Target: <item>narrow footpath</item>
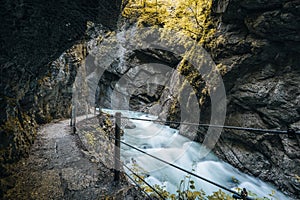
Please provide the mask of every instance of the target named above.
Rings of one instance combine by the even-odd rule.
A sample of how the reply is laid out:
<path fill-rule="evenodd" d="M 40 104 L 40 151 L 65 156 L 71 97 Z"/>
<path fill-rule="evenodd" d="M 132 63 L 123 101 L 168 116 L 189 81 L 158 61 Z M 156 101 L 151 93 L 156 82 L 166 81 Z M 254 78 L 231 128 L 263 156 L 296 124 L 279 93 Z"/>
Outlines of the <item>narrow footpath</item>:
<path fill-rule="evenodd" d="M 119 184 L 114 183 L 113 178 L 113 170 L 110 169 L 101 162 L 94 162 L 88 151 L 79 138 L 78 134 L 72 134 L 69 124 L 69 119 L 48 124 L 41 127 L 38 133 L 37 138 L 31 150 L 29 157 L 21 160 L 12 170 L 12 176 L 8 178 L 13 183 L 11 188 L 5 194 L 4 199 L 11 199 L 15 200 L 22 199 L 26 200 L 33 199 L 78 199 L 82 200 L 87 199 L 91 200 L 96 199 L 143 199 L 141 193 L 135 189 L 132 185 L 128 183 L 124 177 Z"/>

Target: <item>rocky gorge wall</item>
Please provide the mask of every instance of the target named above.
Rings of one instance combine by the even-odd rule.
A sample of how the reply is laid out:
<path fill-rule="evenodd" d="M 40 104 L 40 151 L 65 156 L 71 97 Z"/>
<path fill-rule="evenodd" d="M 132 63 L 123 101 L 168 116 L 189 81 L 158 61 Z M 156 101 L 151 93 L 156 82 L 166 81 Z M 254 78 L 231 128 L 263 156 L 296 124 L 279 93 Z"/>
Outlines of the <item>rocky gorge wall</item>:
<path fill-rule="evenodd" d="M 116 28 L 116 23 L 120 12 L 121 0 L 117 0 L 112 3 L 104 0 L 100 1 L 70 1 L 66 0 L 41 2 L 36 0 L 30 1 L 25 0 L 23 1 L 5 1 L 1 2 L 0 15 L 1 22 L 0 27 L 0 48 L 1 52 L 0 59 L 0 111 L 0 168 L 1 176 L 5 176 L 5 170 L 3 164 L 15 161 L 26 154 L 34 140 L 38 124 L 46 123 L 53 119 L 69 117 L 72 94 L 71 87 L 75 78 L 77 69 L 86 55 L 86 47 L 79 42 L 84 40 L 87 21 L 92 21 L 103 25 L 110 29 Z M 68 51 L 61 56 L 67 49 Z"/>
<path fill-rule="evenodd" d="M 299 16 L 300 2 L 296 0 L 263 1 L 259 0 L 214 0 L 211 13 L 216 29 L 214 36 L 204 42 L 204 47 L 209 53 L 221 72 L 225 86 L 227 98 L 227 108 L 226 125 L 267 129 L 277 129 L 286 130 L 290 127 L 297 129 L 300 123 L 300 112 L 299 107 L 300 103 L 299 32 Z M 224 130 L 213 151 L 222 159 L 242 170 L 259 178 L 273 183 L 281 190 L 296 198 L 300 197 L 300 140 L 299 136 L 295 136 L 267 134 L 258 134 L 242 131 L 234 131 Z M 134 87 L 135 91 L 129 103 L 131 109 L 151 112 L 169 120 L 180 121 L 180 106 L 176 99 L 178 95 L 176 88 L 180 86 L 176 76 L 171 74 L 166 74 L 170 79 L 167 83 L 155 84 L 151 86 L 138 81 Z M 111 96 L 113 89 L 128 96 L 129 92 L 115 87 L 115 83 L 130 69 L 139 64 L 150 62 L 165 64 L 181 72 L 184 76 L 189 76 L 189 72 L 185 73 L 179 64 L 181 58 L 171 55 L 165 52 L 154 51 L 149 49 L 127 53 L 125 57 L 127 63 L 124 70 L 116 70 L 120 60 L 116 59 L 107 72 L 103 76 L 99 83 L 102 93 L 100 104 L 105 107 L 111 107 Z M 198 97 L 201 103 L 201 122 L 210 123 L 211 108 L 209 94 L 202 93 L 205 83 L 202 78 L 196 78 L 197 82 L 193 83 L 199 92 Z M 196 140 L 202 142 L 205 137 L 206 129 L 199 128 Z M 168 124 L 180 129 L 182 134 L 187 134 L 188 131 L 183 131 L 185 127 L 180 127 L 176 124 Z M 149 74 L 144 75 L 145 80 L 150 76 L 155 76 L 156 72 L 150 70 Z M 134 79 L 136 74 L 132 73 L 130 79 Z"/>
<path fill-rule="evenodd" d="M 299 31 L 299 17 L 300 1 L 254 1 L 221 0 L 215 1 L 214 12 L 215 16 L 219 18 L 219 28 L 216 36 L 206 47 L 211 53 L 214 60 L 226 72 L 223 78 L 227 92 L 227 115 L 226 124 L 236 126 L 286 130 L 290 127 L 299 128 L 300 116 L 300 87 L 299 46 L 300 42 Z M 220 157 L 243 170 L 260 178 L 274 183 L 281 189 L 299 197 L 300 193 L 299 169 L 300 159 L 299 155 L 300 149 L 300 136 L 275 135 L 267 134 L 263 135 L 234 131 L 224 131 L 218 144 L 214 150 Z"/>
<path fill-rule="evenodd" d="M 204 47 L 210 54 L 220 70 L 226 90 L 227 106 L 226 125 L 267 129 L 277 129 L 286 130 L 291 127 L 299 130 L 300 114 L 299 109 L 300 101 L 299 34 L 299 15 L 300 1 L 265 1 L 215 0 L 213 4 L 213 14 L 217 29 L 213 38 L 205 43 Z M 299 163 L 300 141 L 298 136 L 263 134 L 257 134 L 241 131 L 234 131 L 224 130 L 213 150 L 220 158 L 246 172 L 264 180 L 274 183 L 278 188 L 291 194 L 296 197 L 300 196 Z M 204 96 L 205 100 L 201 108 L 201 121 L 209 124 L 211 115 L 210 99 Z M 175 102 L 163 111 L 171 114 L 170 119 L 178 119 L 179 114 Z M 206 129 L 199 128 L 197 140 L 201 142 L 205 139 Z"/>
<path fill-rule="evenodd" d="M 57 2 L 48 1 L 44 6 L 37 1 L 5 1 L 1 8 L 1 53 L 0 62 L 1 66 L 0 93 L 1 108 L 0 121 L 0 163 L 11 162 L 28 152 L 30 145 L 34 140 L 37 124 L 49 122 L 51 119 L 68 117 L 70 113 L 71 95 L 71 87 L 76 75 L 76 70 L 82 63 L 87 54 L 87 47 L 83 43 L 73 46 L 77 41 L 85 39 L 86 22 L 91 21 L 102 24 L 110 29 L 115 28 L 120 0 L 116 4 L 106 1 L 61 1 Z M 215 36 L 204 43 L 204 47 L 210 54 L 222 73 L 227 95 L 227 125 L 286 130 L 288 126 L 295 127 L 299 126 L 300 116 L 299 104 L 300 100 L 299 35 L 299 0 L 277 0 L 273 1 L 255 0 L 214 0 L 212 14 L 216 28 Z M 286 191 L 296 197 L 300 196 L 300 173 L 299 136 L 259 135 L 238 131 L 224 131 L 213 151 L 221 158 L 242 170 L 264 180 L 275 183 L 281 190 Z M 180 113 L 176 90 L 179 86 L 175 74 L 165 74 L 170 80 L 150 85 L 144 83 L 142 78 L 131 87 L 134 91 L 129 103 L 131 109 L 151 112 L 169 120 L 180 121 Z M 120 88 L 115 88 L 115 83 L 130 69 L 137 65 L 152 62 L 167 65 L 175 69 L 182 70 L 179 64 L 181 58 L 167 52 L 155 51 L 149 49 L 130 52 L 121 58 L 115 57 L 110 60 L 109 66 L 99 82 L 100 105 L 110 108 L 112 91 L 123 92 Z M 210 123 L 210 102 L 208 94 L 202 94 L 205 83 L 200 77 L 194 85 L 199 92 L 198 96 L 201 101 L 201 122 Z M 158 76 L 161 72 L 150 69 L 143 71 L 145 77 Z M 199 128 L 197 141 L 202 142 L 205 136 L 205 129 Z M 129 77 L 133 79 L 139 74 L 131 73 Z M 120 62 L 128 62 L 120 68 Z M 0 168 L 1 174 L 5 175 L 4 169 Z M 169 125 L 184 130 L 175 124 Z M 71 49 L 59 57 L 64 51 Z M 187 130 L 180 133 L 186 134 Z M 99 63 L 105 63 L 104 59 Z M 114 40 L 113 45 L 117 45 Z"/>

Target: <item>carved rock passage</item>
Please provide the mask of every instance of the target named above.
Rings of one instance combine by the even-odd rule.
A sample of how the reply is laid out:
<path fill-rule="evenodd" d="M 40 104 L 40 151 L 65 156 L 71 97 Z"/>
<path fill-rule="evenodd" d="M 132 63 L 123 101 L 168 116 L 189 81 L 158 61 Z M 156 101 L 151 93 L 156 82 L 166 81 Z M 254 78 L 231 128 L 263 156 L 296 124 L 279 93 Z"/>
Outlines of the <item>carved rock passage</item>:
<path fill-rule="evenodd" d="M 85 138 L 86 133 L 93 134 L 89 129 L 95 132 L 95 128 L 91 128 L 98 125 L 98 120 L 90 120 L 95 123 L 88 121 L 90 124 L 83 123 L 84 127 L 77 132 L 78 135 L 71 134 L 71 129 L 69 126 L 69 120 L 66 120 L 44 125 L 39 132 L 35 143 L 32 148 L 29 158 L 24 158 L 13 167 L 13 175 L 1 180 L 5 182 L 7 188 L 0 188 L 5 191 L 4 195 L 4 199 L 107 199 L 145 199 L 145 197 L 139 192 L 122 177 L 119 185 L 114 185 L 114 177 L 113 170 L 107 166 L 103 159 L 112 158 L 114 150 L 110 148 L 110 155 L 102 155 L 90 150 L 92 147 L 90 143 L 86 148 L 84 140 L 82 143 L 80 138 Z M 96 131 L 98 139 L 106 137 L 104 131 Z M 111 145 L 102 146 L 98 142 L 95 146 L 99 148 L 114 147 Z M 106 149 L 102 149 L 104 154 Z"/>
<path fill-rule="evenodd" d="M 169 69 L 164 66 L 165 65 L 175 69 L 179 59 L 169 52 L 150 49 L 135 50 L 127 49 L 125 55 L 125 66 L 119 66 L 119 57 L 112 60 L 110 65 L 100 78 L 98 85 L 99 86 L 97 103 L 102 107 L 109 108 L 121 109 L 146 110 L 150 107 L 152 103 L 158 101 L 167 82 L 168 82 L 172 75 Z"/>
<path fill-rule="evenodd" d="M 2 165 L 3 163 L 12 162 L 27 153 L 35 138 L 37 123 L 45 123 L 54 118 L 68 117 L 70 113 L 71 93 L 70 88 L 76 75 L 76 70 L 85 54 L 85 47 L 78 45 L 65 54 L 68 54 L 53 64 L 49 64 L 77 42 L 83 39 L 88 21 L 101 24 L 111 29 L 115 29 L 117 20 L 120 12 L 121 0 L 110 1 L 102 0 L 75 1 L 65 0 L 42 2 L 38 0 L 25 0 L 21 1 L 13 0 L 5 0 L 1 2 L 0 13 L 0 49 L 1 53 L 0 58 L 0 133 L 0 171 L 1 176 L 5 176 L 5 170 Z"/>

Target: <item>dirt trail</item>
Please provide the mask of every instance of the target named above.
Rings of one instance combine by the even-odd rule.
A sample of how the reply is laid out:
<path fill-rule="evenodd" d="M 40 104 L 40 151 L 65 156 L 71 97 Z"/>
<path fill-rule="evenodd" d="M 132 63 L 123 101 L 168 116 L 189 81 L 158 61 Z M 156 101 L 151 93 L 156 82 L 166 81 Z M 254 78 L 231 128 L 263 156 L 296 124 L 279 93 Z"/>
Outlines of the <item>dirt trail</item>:
<path fill-rule="evenodd" d="M 113 180 L 113 171 L 100 162 L 91 162 L 88 152 L 81 150 L 82 144 L 78 136 L 71 133 L 71 129 L 69 125 L 69 120 L 65 120 L 45 125 L 40 129 L 36 140 L 33 146 L 29 157 L 20 161 L 13 170 L 12 176 L 7 178 L 14 183 L 12 188 L 7 191 L 4 197 L 6 199 L 79 199 L 140 199 L 134 194 L 139 193 L 123 179 L 117 187 Z"/>

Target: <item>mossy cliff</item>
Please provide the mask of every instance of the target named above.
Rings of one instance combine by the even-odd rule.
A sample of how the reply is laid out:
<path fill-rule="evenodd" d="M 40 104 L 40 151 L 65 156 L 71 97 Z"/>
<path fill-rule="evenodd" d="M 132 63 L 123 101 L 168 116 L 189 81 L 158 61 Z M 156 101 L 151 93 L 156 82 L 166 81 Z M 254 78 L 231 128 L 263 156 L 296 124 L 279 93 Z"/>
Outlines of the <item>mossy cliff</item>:
<path fill-rule="evenodd" d="M 300 120 L 299 100 L 300 96 L 299 43 L 299 1 L 295 0 L 268 1 L 254 0 L 177 1 L 184 4 L 173 6 L 161 1 L 138 1 L 130 0 L 124 10 L 124 14 L 128 27 L 136 24 L 143 27 L 153 26 L 173 29 L 186 35 L 200 43 L 211 56 L 222 76 L 226 91 L 227 105 L 226 124 L 235 126 L 285 130 L 289 127 L 299 128 Z M 246 172 L 262 179 L 273 183 L 280 189 L 298 197 L 300 193 L 300 183 L 298 178 L 300 173 L 300 158 L 298 154 L 300 143 L 299 136 L 275 135 L 267 134 L 263 135 L 253 134 L 243 131 L 231 131 L 225 130 L 213 150 L 219 157 Z M 179 57 L 169 55 L 152 49 L 148 49 L 128 53 L 125 58 L 127 62 L 125 71 L 137 64 L 150 62 L 161 63 L 177 69 L 185 77 L 195 90 L 200 104 L 201 114 L 201 123 L 210 123 L 211 111 L 211 104 L 209 91 L 203 78 L 196 73 L 194 68 Z M 175 76 L 171 76 L 169 84 L 161 83 L 161 85 L 168 85 L 172 87 L 146 87 L 142 84 L 136 86 L 136 91 L 131 99 L 130 105 L 133 109 L 150 111 L 170 120 L 180 121 L 180 106 L 178 100 L 180 94 L 173 92 L 182 87 Z M 117 72 L 114 68 L 119 66 L 114 62 L 109 73 L 105 74 L 99 84 L 103 91 L 106 92 L 103 105 L 109 106 L 109 99 L 113 85 L 123 74 Z M 205 137 L 206 130 L 200 127 L 196 140 L 202 142 Z M 151 71 L 146 77 L 156 74 Z M 169 125 L 177 127 L 178 123 Z M 194 15 L 197 9 L 199 14 Z"/>
<path fill-rule="evenodd" d="M 213 0 L 210 16 L 215 28 L 214 33 L 208 37 L 204 36 L 203 45 L 216 64 L 222 76 L 226 91 L 227 105 L 226 125 L 267 129 L 278 129 L 287 130 L 290 126 L 299 130 L 300 118 L 299 102 L 300 92 L 299 48 L 300 44 L 299 31 L 299 1 L 281 1 Z M 300 197 L 300 183 L 298 178 L 300 171 L 300 156 L 295 152 L 299 152 L 300 140 L 299 136 L 277 135 L 262 135 L 241 131 L 233 131 L 225 130 L 213 150 L 219 157 L 246 172 L 262 179 L 273 183 L 282 190 L 287 192 L 296 197 Z M 194 75 L 194 69 L 187 65 L 183 67 L 178 65 L 178 69 L 187 79 L 192 81 L 191 85 L 196 88 L 201 109 L 201 123 L 210 123 L 211 111 L 210 98 L 202 78 Z M 176 94 L 172 94 L 172 87 L 167 94 L 162 94 L 162 115 L 168 115 L 170 120 L 180 121 L 180 112 Z M 200 127 L 196 140 L 202 142 L 205 137 L 206 130 Z M 182 134 L 189 136 L 188 132 L 182 130 Z M 170 124 L 176 127 L 179 124 Z M 178 87 L 175 81 L 174 87 Z M 171 99 L 168 97 L 176 97 Z"/>
<path fill-rule="evenodd" d="M 279 129 L 286 130 L 290 127 L 299 128 L 300 116 L 299 104 L 300 92 L 299 48 L 300 44 L 299 31 L 299 1 L 259 1 L 235 0 L 231 1 L 221 0 L 213 1 L 211 16 L 214 20 L 216 29 L 214 35 L 204 42 L 204 47 L 210 54 L 222 74 L 227 96 L 227 112 L 226 121 L 227 125 L 268 129 Z M 219 157 L 246 172 L 262 179 L 273 183 L 282 190 L 290 193 L 298 198 L 300 194 L 300 183 L 297 178 L 300 172 L 300 158 L 298 154 L 300 143 L 299 136 L 290 137 L 286 135 L 262 135 L 241 131 L 231 131 L 227 130 L 222 133 L 217 145 L 212 149 Z M 203 123 L 210 123 L 210 98 L 202 93 L 201 119 Z M 197 140 L 202 142 L 205 136 L 206 129 L 200 128 Z M 178 116 L 178 110 L 170 110 Z"/>
<path fill-rule="evenodd" d="M 5 171 L 2 164 L 12 162 L 25 155 L 28 151 L 35 138 L 37 125 L 42 123 L 46 123 L 56 118 L 62 118 L 69 117 L 70 113 L 71 93 L 71 87 L 76 75 L 76 70 L 82 61 L 81 57 L 86 55 L 85 47 L 79 42 L 84 40 L 84 35 L 88 21 L 99 23 L 111 29 L 115 28 L 120 10 L 121 0 L 117 0 L 112 3 L 104 0 L 98 1 L 91 0 L 87 1 L 70 1 L 66 0 L 41 2 L 36 0 L 12 1 L 1 1 L 0 16 L 1 21 L 0 28 L 0 66 L 1 64 L 0 77 L 0 168 L 1 176 L 5 176 Z M 58 57 L 68 49 L 70 49 L 59 58 Z"/>

